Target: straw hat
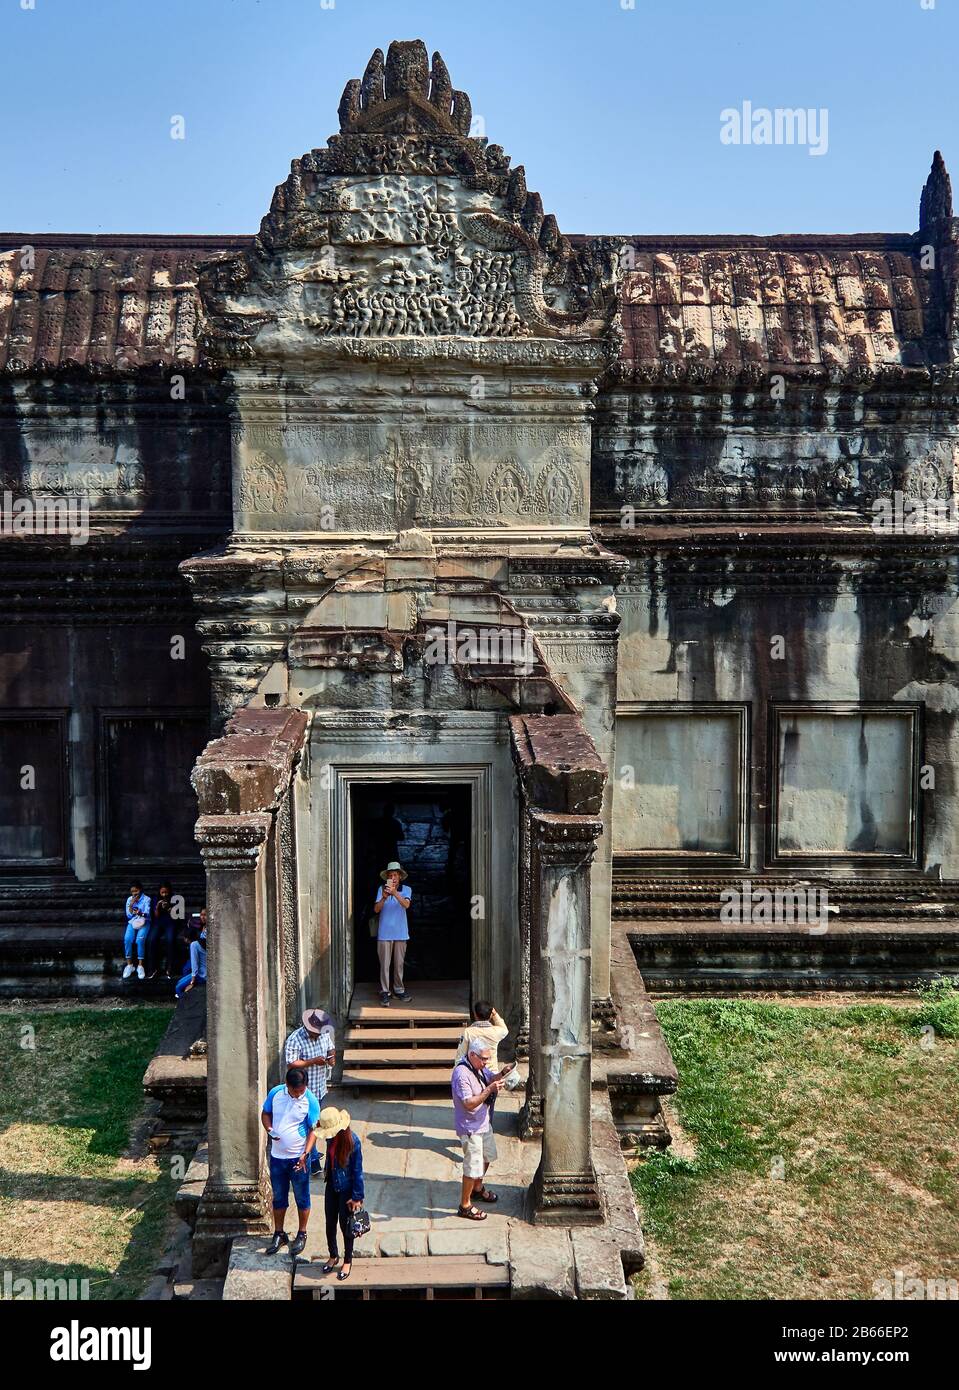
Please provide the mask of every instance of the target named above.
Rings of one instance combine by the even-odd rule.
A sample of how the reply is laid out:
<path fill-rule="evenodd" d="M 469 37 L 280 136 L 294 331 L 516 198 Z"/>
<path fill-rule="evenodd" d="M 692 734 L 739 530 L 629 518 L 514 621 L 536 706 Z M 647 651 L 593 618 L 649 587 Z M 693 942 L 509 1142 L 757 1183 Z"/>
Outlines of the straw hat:
<path fill-rule="evenodd" d="M 331 1016 L 323 1010 L 317 1007 L 312 1007 L 303 1012 L 302 1021 L 305 1027 L 310 1031 L 318 1033 L 322 1032 L 324 1028 L 330 1028 L 334 1025 Z"/>
<path fill-rule="evenodd" d="M 317 1137 L 328 1140 L 332 1139 L 336 1134 L 350 1127 L 351 1118 L 348 1112 L 332 1106 L 323 1109 L 320 1114 L 319 1122 L 316 1127 Z"/>
<path fill-rule="evenodd" d="M 389 873 L 395 871 L 399 872 L 401 881 L 405 881 L 408 876 L 406 872 L 398 861 L 391 861 L 384 870 L 380 872 L 381 880 L 385 881 Z"/>

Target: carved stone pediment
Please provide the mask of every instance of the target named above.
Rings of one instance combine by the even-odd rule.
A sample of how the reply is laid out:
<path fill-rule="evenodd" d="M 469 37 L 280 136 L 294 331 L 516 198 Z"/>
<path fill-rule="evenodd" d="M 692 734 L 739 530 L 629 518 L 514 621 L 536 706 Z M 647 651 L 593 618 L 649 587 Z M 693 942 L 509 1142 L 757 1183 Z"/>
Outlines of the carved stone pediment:
<path fill-rule="evenodd" d="M 199 279 L 207 320 L 206 354 L 222 361 L 319 355 L 342 356 L 342 340 L 393 341 L 403 344 L 399 356 L 424 357 L 423 340 L 598 339 L 608 332 L 614 305 L 615 258 L 598 244 L 575 252 L 536 193 L 528 192 L 522 165 L 511 171 L 503 150 L 470 133 L 470 104 L 466 95 L 453 89 L 443 59 L 436 53 L 430 67 L 422 42 L 392 44 L 385 61 L 377 49 L 363 77 L 348 83 L 340 107 L 341 132 L 328 145 L 292 162 L 290 177 L 278 187 L 252 249 L 208 265 Z"/>

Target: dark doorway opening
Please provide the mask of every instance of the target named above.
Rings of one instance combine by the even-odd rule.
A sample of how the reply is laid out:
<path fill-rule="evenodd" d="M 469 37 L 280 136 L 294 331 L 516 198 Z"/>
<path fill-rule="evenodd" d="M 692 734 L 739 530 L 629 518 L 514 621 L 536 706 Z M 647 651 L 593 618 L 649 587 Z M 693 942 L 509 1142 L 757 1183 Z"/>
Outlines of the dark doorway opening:
<path fill-rule="evenodd" d="M 396 782 L 352 789 L 354 982 L 378 980 L 376 941 L 368 929 L 382 870 L 390 860 L 399 859 L 407 873 L 412 896 L 408 922 L 410 937 L 406 958 L 406 980 L 471 979 L 471 788 L 465 785 Z"/>

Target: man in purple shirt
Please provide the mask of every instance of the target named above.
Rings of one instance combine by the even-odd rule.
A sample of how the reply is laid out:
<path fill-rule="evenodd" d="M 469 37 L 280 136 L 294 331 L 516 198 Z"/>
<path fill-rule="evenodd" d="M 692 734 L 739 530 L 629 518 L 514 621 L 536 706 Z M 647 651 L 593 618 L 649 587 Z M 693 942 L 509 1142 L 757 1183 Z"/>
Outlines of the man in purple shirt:
<path fill-rule="evenodd" d="M 485 1187 L 484 1179 L 490 1163 L 496 1158 L 496 1147 L 491 1125 L 492 1102 L 502 1088 L 505 1076 L 513 1069 L 513 1064 L 508 1064 L 494 1075 L 489 1069 L 491 1050 L 489 1043 L 476 1038 L 470 1042 L 467 1054 L 453 1069 L 451 1081 L 455 1129 L 463 1148 L 463 1170 L 461 1200 L 457 1214 L 463 1218 L 477 1221 L 486 1220 L 486 1213 L 479 1211 L 473 1204 L 474 1199 L 490 1204 L 497 1202 L 497 1195 Z"/>

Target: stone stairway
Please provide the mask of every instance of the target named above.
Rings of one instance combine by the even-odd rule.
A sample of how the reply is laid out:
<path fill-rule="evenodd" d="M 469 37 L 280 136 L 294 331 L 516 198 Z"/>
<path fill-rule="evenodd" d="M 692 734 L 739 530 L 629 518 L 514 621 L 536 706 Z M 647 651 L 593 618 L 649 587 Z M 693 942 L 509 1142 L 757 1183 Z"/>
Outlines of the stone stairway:
<path fill-rule="evenodd" d="M 625 928 L 647 987 L 653 992 L 710 993 L 775 990 L 906 990 L 959 969 L 959 883 L 901 876 L 803 879 L 800 874 L 745 872 L 708 876 L 659 876 L 617 862 L 613 875 L 613 921 Z M 827 890 L 830 910 L 827 929 L 819 933 L 799 923 L 724 923 L 719 920 L 720 894 L 724 888 L 739 888 L 746 879 L 754 889 L 780 890 L 801 884 Z"/>
<path fill-rule="evenodd" d="M 339 1084 L 358 1095 L 363 1088 L 402 1089 L 413 1095 L 419 1089 L 448 1087 L 458 1041 L 469 1018 L 467 981 L 419 981 L 408 986 L 414 998 L 406 1005 L 394 999 L 387 1008 L 381 1005 L 374 985 L 358 984 L 352 998 L 343 1050 L 343 1068 Z"/>

